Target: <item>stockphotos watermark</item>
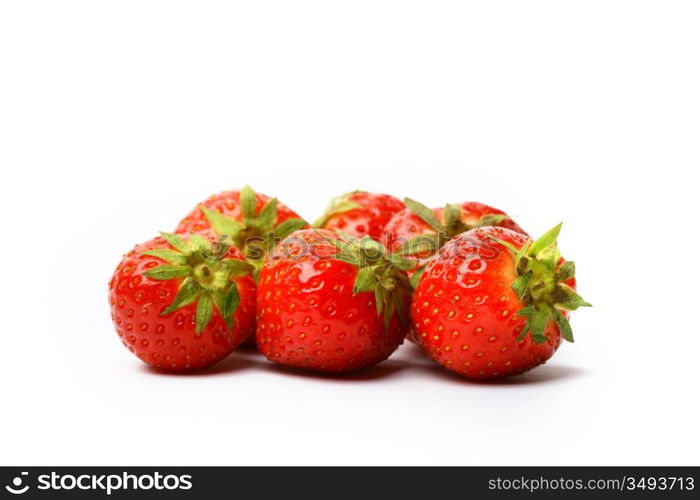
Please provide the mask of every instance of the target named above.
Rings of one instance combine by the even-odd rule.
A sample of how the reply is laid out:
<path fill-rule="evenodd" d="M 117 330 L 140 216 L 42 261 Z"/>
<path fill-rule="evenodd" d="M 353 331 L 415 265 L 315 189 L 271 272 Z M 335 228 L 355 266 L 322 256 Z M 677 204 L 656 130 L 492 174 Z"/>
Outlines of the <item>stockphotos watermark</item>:
<path fill-rule="evenodd" d="M 31 483 L 31 479 L 28 472 L 21 472 L 19 476 L 14 477 L 5 488 L 10 494 L 21 495 L 32 489 L 43 491 L 83 491 L 102 492 L 107 495 L 111 495 L 113 491 L 118 491 L 122 490 L 133 491 L 161 490 L 165 491 L 182 490 L 190 490 L 193 486 L 191 474 L 178 475 L 172 474 L 164 475 L 158 472 L 143 474 L 133 474 L 126 472 L 119 474 L 66 474 L 54 472 L 37 475 L 35 483 Z"/>
<path fill-rule="evenodd" d="M 453 258 L 468 260 L 479 258 L 485 260 L 498 260 L 502 250 L 493 242 L 466 235 L 460 236 L 460 244 L 449 247 L 442 246 L 452 239 L 442 233 L 421 235 L 411 239 L 403 237 L 395 237 L 390 233 L 385 233 L 386 241 L 392 241 L 391 247 L 397 249 L 392 252 L 404 258 L 409 258 L 434 256 L 436 260 L 447 261 Z M 341 248 L 349 248 L 355 245 L 361 250 L 360 255 L 363 259 L 371 261 L 384 255 L 388 250 L 372 238 L 361 239 L 346 235 L 336 241 L 340 247 L 319 246 L 302 237 L 290 236 L 283 240 L 276 237 L 271 233 L 269 237 L 274 242 L 272 246 L 275 250 L 269 257 L 274 259 L 302 260 L 308 256 L 318 260 L 338 259 L 343 252 Z M 216 240 L 211 239 L 212 248 L 203 249 L 200 254 L 205 261 L 219 261 L 225 258 L 231 242 L 226 235 Z M 263 251 L 264 239 L 258 236 L 247 238 L 243 244 L 246 249 L 246 258 L 250 261 L 264 261 L 267 257 L 267 253 Z"/>

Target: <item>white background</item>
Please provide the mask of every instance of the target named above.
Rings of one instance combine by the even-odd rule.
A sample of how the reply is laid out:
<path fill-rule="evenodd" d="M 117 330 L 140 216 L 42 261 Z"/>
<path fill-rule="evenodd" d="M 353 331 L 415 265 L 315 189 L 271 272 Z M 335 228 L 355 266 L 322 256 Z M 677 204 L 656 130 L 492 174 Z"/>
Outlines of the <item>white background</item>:
<path fill-rule="evenodd" d="M 691 1 L 485 2 L 401 1 L 136 2 L 2 2 L 0 9 L 0 146 L 2 237 L 0 248 L 0 388 L 0 464 L 698 464 L 699 251 L 697 173 L 700 162 L 700 5 Z M 564 345 L 548 364 L 524 376 L 496 384 L 477 384 L 451 376 L 407 345 L 376 369 L 340 380 L 301 375 L 279 370 L 251 351 L 236 353 L 211 371 L 191 376 L 163 375 L 147 369 L 120 344 L 109 319 L 106 283 L 122 254 L 162 229 L 169 230 L 203 197 L 247 183 L 282 200 L 308 218 L 315 219 L 331 196 L 359 188 L 414 197 L 432 205 L 469 200 L 486 202 L 510 212 L 533 235 L 565 220 L 560 243 L 566 257 L 577 262 L 580 293 L 595 305 L 572 315 L 577 343 Z"/>

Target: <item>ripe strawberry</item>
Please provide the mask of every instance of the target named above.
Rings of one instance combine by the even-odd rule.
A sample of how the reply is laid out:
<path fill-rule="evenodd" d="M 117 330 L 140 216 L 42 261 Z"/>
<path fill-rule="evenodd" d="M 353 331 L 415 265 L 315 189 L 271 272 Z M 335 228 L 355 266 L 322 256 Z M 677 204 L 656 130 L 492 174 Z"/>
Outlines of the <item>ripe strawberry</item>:
<path fill-rule="evenodd" d="M 574 264 L 561 258 L 556 241 L 561 223 L 536 241 L 509 229 L 494 227 L 477 228 L 455 238 L 443 247 L 438 257 L 429 263 L 418 283 L 411 308 L 412 321 L 418 333 L 419 343 L 430 356 L 447 368 L 470 378 L 491 378 L 522 373 L 548 360 L 563 340 L 574 342 L 567 312 L 588 305 L 575 291 Z"/>
<path fill-rule="evenodd" d="M 177 371 L 181 371 L 207 367 L 224 358 L 243 341 L 253 328 L 255 308 L 255 284 L 251 274 L 253 266 L 245 261 L 241 252 L 224 240 L 213 246 L 203 236 L 193 235 L 187 239 L 175 234 L 161 233 L 162 236 L 137 246 L 125 256 L 115 270 L 109 286 L 110 305 L 115 328 L 124 345 L 144 362 L 157 367 Z"/>
<path fill-rule="evenodd" d="M 230 236 L 235 246 L 242 251 L 247 259 L 258 268 L 262 265 L 265 255 L 274 247 L 275 243 L 297 230 L 308 225 L 304 220 L 286 206 L 263 194 L 255 193 L 248 185 L 239 191 L 227 191 L 210 197 L 201 203 L 179 223 L 175 231 L 178 234 L 199 234 L 209 238 L 225 235 Z"/>
<path fill-rule="evenodd" d="M 412 199 L 406 197 L 405 201 L 407 208 L 395 214 L 385 227 L 383 242 L 390 252 L 400 252 L 405 256 L 417 258 L 421 267 L 437 255 L 438 250 L 449 240 L 462 233 L 478 227 L 491 226 L 504 227 L 523 234 L 528 235 L 510 217 L 500 210 L 478 202 L 465 202 L 460 205 L 454 204 L 448 204 L 443 208 L 431 209 Z"/>
<path fill-rule="evenodd" d="M 265 263 L 259 275 L 256 336 L 259 349 L 273 362 L 320 372 L 343 373 L 371 366 L 387 358 L 402 342 L 406 331 L 410 298 L 410 286 L 403 270 L 414 264 L 397 256 L 387 255 L 382 245 L 367 236 L 360 240 L 344 238 L 332 231 L 309 229 L 296 232 L 282 242 Z"/>
<path fill-rule="evenodd" d="M 323 216 L 314 222 L 314 227 L 340 231 L 354 237 L 361 238 L 367 235 L 378 241 L 381 239 L 385 226 L 394 214 L 405 208 L 404 204 L 395 197 L 385 194 L 378 194 L 361 191 L 354 191 L 333 199 Z"/>

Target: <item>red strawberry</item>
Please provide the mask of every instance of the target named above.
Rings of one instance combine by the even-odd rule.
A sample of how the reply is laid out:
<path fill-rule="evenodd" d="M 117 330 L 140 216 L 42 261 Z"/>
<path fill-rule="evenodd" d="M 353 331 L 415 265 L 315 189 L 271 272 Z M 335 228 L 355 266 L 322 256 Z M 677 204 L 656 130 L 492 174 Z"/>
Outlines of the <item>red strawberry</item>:
<path fill-rule="evenodd" d="M 256 336 L 259 349 L 273 362 L 320 372 L 343 373 L 371 366 L 387 358 L 402 342 L 406 331 L 410 289 L 406 275 L 402 270 L 414 264 L 395 256 L 387 256 L 381 244 L 369 238 L 347 240 L 332 231 L 308 229 L 296 232 L 281 243 L 264 264 L 259 277 Z"/>
<path fill-rule="evenodd" d="M 412 303 L 411 314 L 420 345 L 434 359 L 449 369 L 470 378 L 491 378 L 522 373 L 549 360 L 563 339 L 574 342 L 567 312 L 582 306 L 590 306 L 575 292 L 574 263 L 561 259 L 556 241 L 561 224 L 534 242 L 526 236 L 505 228 L 489 227 L 474 229 L 455 238 L 443 247 L 438 257 L 428 264 L 418 283 Z"/>
<path fill-rule="evenodd" d="M 313 223 L 315 227 L 340 231 L 354 237 L 361 238 L 367 235 L 378 241 L 381 239 L 385 226 L 394 214 L 405 208 L 404 204 L 395 197 L 385 194 L 378 194 L 361 191 L 354 191 L 333 199 L 323 216 Z"/>
<path fill-rule="evenodd" d="M 224 235 L 231 236 L 234 245 L 242 251 L 250 262 L 259 268 L 266 254 L 274 247 L 275 243 L 297 230 L 309 225 L 294 212 L 276 200 L 263 194 L 255 193 L 248 185 L 239 191 L 228 191 L 212 196 L 200 204 L 178 224 L 175 232 L 179 234 L 200 234 L 209 238 Z"/>
<path fill-rule="evenodd" d="M 115 270 L 109 286 L 109 292 L 112 316 L 116 330 L 125 346 L 142 360 L 150 365 L 176 371 L 190 370 L 210 366 L 225 357 L 247 337 L 253 327 L 255 306 L 255 284 L 251 274 L 253 266 L 246 262 L 239 250 L 222 240 L 218 245 L 211 246 L 208 240 L 195 234 L 186 239 L 174 234 L 162 233 L 162 236 L 137 246 L 125 256 Z"/>
<path fill-rule="evenodd" d="M 491 226 L 504 227 L 523 234 L 528 235 L 510 217 L 500 210 L 478 202 L 465 202 L 460 205 L 454 204 L 449 204 L 442 208 L 431 209 L 412 199 L 406 197 L 405 201 L 407 208 L 395 214 L 385 227 L 383 242 L 390 252 L 402 252 L 405 256 L 418 257 L 419 265 L 423 266 L 436 255 L 438 250 L 449 240 L 462 233 L 478 227 Z"/>

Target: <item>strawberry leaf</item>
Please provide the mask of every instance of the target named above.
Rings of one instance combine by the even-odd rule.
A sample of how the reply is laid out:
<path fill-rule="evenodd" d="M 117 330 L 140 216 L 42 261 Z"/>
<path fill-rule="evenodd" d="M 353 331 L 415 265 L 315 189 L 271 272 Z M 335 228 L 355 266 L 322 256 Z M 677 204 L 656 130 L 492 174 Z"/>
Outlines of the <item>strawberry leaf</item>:
<path fill-rule="evenodd" d="M 353 290 L 353 295 L 360 293 L 369 291 L 373 290 L 377 283 L 375 278 L 373 269 L 369 267 L 363 267 L 358 270 L 356 278 L 354 283 Z"/>
<path fill-rule="evenodd" d="M 182 265 L 186 264 L 186 256 L 182 253 L 170 250 L 164 249 L 156 249 L 152 250 L 144 251 L 143 254 L 151 256 L 156 257 L 169 263 L 170 264 L 178 265 Z"/>
<path fill-rule="evenodd" d="M 453 233 L 453 230 L 464 226 L 462 219 L 463 212 L 461 206 L 457 204 L 447 204 L 444 209 L 443 216 L 447 230 Z"/>
<path fill-rule="evenodd" d="M 257 201 L 256 198 L 255 193 L 251 187 L 246 185 L 241 190 L 239 196 L 239 201 L 243 218 L 247 222 L 255 217 Z"/>
<path fill-rule="evenodd" d="M 532 320 L 534 313 L 534 308 L 531 306 L 521 309 L 515 313 L 517 315 L 526 317 L 526 322 L 524 326 L 517 339 L 520 342 L 530 330 L 532 326 Z"/>
<path fill-rule="evenodd" d="M 410 256 L 416 254 L 421 255 L 425 254 L 432 255 L 438 251 L 440 247 L 441 239 L 439 234 L 424 234 L 413 238 L 403 244 L 399 251 L 401 254 Z"/>
<path fill-rule="evenodd" d="M 359 240 L 359 244 L 360 254 L 363 261 L 371 263 L 375 262 L 386 254 L 386 249 L 382 244 L 374 240 L 370 236 L 366 236 Z"/>
<path fill-rule="evenodd" d="M 167 315 L 191 303 L 196 300 L 200 293 L 202 293 L 202 289 L 197 285 L 195 281 L 190 278 L 186 278 L 181 285 L 175 298 L 169 307 L 162 311 L 161 315 Z"/>
<path fill-rule="evenodd" d="M 532 338 L 542 336 L 545 330 L 546 326 L 549 316 L 548 311 L 544 309 L 535 309 L 534 313 L 532 317 Z"/>
<path fill-rule="evenodd" d="M 228 287 L 228 289 L 217 292 L 213 296 L 215 304 L 228 328 L 229 332 L 231 332 L 234 324 L 234 314 L 240 302 L 240 296 L 235 284 L 231 283 Z"/>
<path fill-rule="evenodd" d="M 200 209 L 210 223 L 213 229 L 220 235 L 236 236 L 245 226 L 232 218 L 224 215 L 215 210 L 211 210 L 201 205 Z"/>
<path fill-rule="evenodd" d="M 255 266 L 246 261 L 239 260 L 233 259 L 228 259 L 223 262 L 232 277 L 241 276 L 245 275 L 254 271 L 255 270 Z"/>
<path fill-rule="evenodd" d="M 226 294 L 224 298 L 223 308 L 221 312 L 223 317 L 230 329 L 231 329 L 234 323 L 234 314 L 237 308 L 240 303 L 241 298 L 237 288 L 235 284 L 232 285 Z"/>
<path fill-rule="evenodd" d="M 360 191 L 353 191 L 340 196 L 333 198 L 321 217 L 314 221 L 313 227 L 319 228 L 323 228 L 333 216 L 356 209 L 361 208 L 359 204 L 350 200 L 351 196 L 359 192 Z"/>
<path fill-rule="evenodd" d="M 190 273 L 190 268 L 186 266 L 172 265 L 162 265 L 144 272 L 143 275 L 149 278 L 157 280 L 166 280 L 188 276 Z"/>
<path fill-rule="evenodd" d="M 568 320 L 562 313 L 557 310 L 553 308 L 551 312 L 553 319 L 559 328 L 561 336 L 567 341 L 573 343 L 574 339 L 572 329 L 570 324 Z"/>
<path fill-rule="evenodd" d="M 538 255 L 537 260 L 542 263 L 551 271 L 555 270 L 561 257 L 561 255 L 556 240 L 554 243 L 540 251 Z"/>
<path fill-rule="evenodd" d="M 518 298 L 522 299 L 525 295 L 528 289 L 529 283 L 533 273 L 532 271 L 528 271 L 528 272 L 524 274 L 517 277 L 512 283 L 511 287 L 518 297 Z"/>
<path fill-rule="evenodd" d="M 337 255 L 334 258 L 343 262 L 345 262 L 354 266 L 361 266 L 361 262 L 358 257 L 345 253 L 341 253 Z"/>
<path fill-rule="evenodd" d="M 330 238 L 320 233 L 317 233 L 328 243 L 335 248 L 339 252 L 333 257 L 337 259 L 359 267 L 363 265 L 359 246 L 355 245 L 351 242 L 342 241 L 334 238 Z"/>
<path fill-rule="evenodd" d="M 285 238 L 291 234 L 307 225 L 306 221 L 298 218 L 288 219 L 276 226 L 273 230 L 274 236 L 280 240 Z"/>
<path fill-rule="evenodd" d="M 440 221 L 430 208 L 410 198 L 405 198 L 404 202 L 408 209 L 421 219 L 436 232 L 441 233 L 446 232 L 446 228 Z"/>
<path fill-rule="evenodd" d="M 574 277 L 575 275 L 575 263 L 572 261 L 565 261 L 561 266 L 555 273 L 555 279 L 558 281 L 564 281 Z"/>
<path fill-rule="evenodd" d="M 529 251 L 529 255 L 536 257 L 541 251 L 555 243 L 562 227 L 562 223 L 559 223 L 558 225 L 548 231 L 538 239 L 534 241 Z"/>
<path fill-rule="evenodd" d="M 410 280 L 410 284 L 412 289 L 415 290 L 426 268 L 427 264 L 418 268 L 411 277 Z"/>
<path fill-rule="evenodd" d="M 391 263 L 397 268 L 402 271 L 408 271 L 412 269 L 416 266 L 416 261 L 414 260 L 405 259 L 400 256 L 396 254 L 390 254 L 388 258 Z"/>
<path fill-rule="evenodd" d="M 489 234 L 488 237 L 497 243 L 505 247 L 514 258 L 519 254 L 519 249 L 516 248 L 513 244 L 495 236 Z"/>
<path fill-rule="evenodd" d="M 380 286 L 376 286 L 375 289 L 375 296 L 376 306 L 378 317 L 383 313 L 385 304 L 386 296 L 386 290 Z"/>
<path fill-rule="evenodd" d="M 189 252 L 189 247 L 181 236 L 177 234 L 162 232 L 160 234 L 172 247 L 181 252 Z"/>
<path fill-rule="evenodd" d="M 559 283 L 557 286 L 555 304 L 556 307 L 570 311 L 576 310 L 580 307 L 591 307 L 591 304 L 587 302 L 572 288 L 564 283 Z"/>
<path fill-rule="evenodd" d="M 213 312 L 213 307 L 211 294 L 201 294 L 196 311 L 196 324 L 195 330 L 196 334 L 200 334 L 204 330 L 211 320 Z"/>
<path fill-rule="evenodd" d="M 517 251 L 515 255 L 514 260 L 516 266 L 516 270 L 521 271 L 519 269 L 528 263 L 522 259 L 528 254 L 528 252 L 532 241 L 528 241 Z"/>
<path fill-rule="evenodd" d="M 197 234 L 190 234 L 188 242 L 191 249 L 191 251 L 195 251 L 206 252 L 207 254 L 211 254 L 211 244 L 209 240 L 202 236 Z"/>
<path fill-rule="evenodd" d="M 533 333 L 532 338 L 536 345 L 537 344 L 541 344 L 547 341 L 547 337 L 543 335 L 536 335 L 534 334 Z"/>
<path fill-rule="evenodd" d="M 277 208 L 278 203 L 276 197 L 263 206 L 263 207 L 258 215 L 255 219 L 255 225 L 262 228 L 268 228 L 273 226 L 276 222 L 278 213 Z"/>
<path fill-rule="evenodd" d="M 477 222 L 476 226 L 479 227 L 492 226 L 496 226 L 503 222 L 505 219 L 509 219 L 507 215 L 499 214 L 489 214 L 484 216 Z"/>

